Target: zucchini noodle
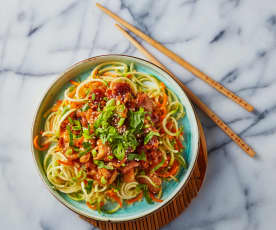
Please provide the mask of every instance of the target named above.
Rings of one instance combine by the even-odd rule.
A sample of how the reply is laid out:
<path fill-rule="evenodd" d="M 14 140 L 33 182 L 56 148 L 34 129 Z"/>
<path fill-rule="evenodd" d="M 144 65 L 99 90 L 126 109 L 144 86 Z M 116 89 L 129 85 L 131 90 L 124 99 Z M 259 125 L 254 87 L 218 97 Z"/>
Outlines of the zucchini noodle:
<path fill-rule="evenodd" d="M 71 109 L 62 116 L 60 118 L 58 121 L 58 122 L 57 126 L 54 126 L 54 131 L 59 132 L 61 126 L 64 120 L 72 113 L 77 109 Z"/>
<path fill-rule="evenodd" d="M 138 192 L 136 188 L 138 184 L 137 182 L 131 182 L 129 183 L 123 183 L 118 194 L 122 199 L 128 200 L 137 196 L 139 192 Z"/>
<path fill-rule="evenodd" d="M 124 203 L 131 204 L 144 198 L 149 202 L 162 202 L 162 180 L 177 180 L 177 176 L 180 166 L 187 167 L 186 159 L 182 154 L 185 148 L 183 128 L 178 121 L 185 116 L 185 109 L 176 95 L 153 75 L 137 71 L 133 63 L 129 64 L 111 61 L 102 63 L 93 68 L 88 78 L 80 82 L 70 81 L 72 85 L 65 90 L 63 99 L 56 102 L 44 115 L 45 121 L 40 137 L 42 147 L 37 143 L 38 137 L 34 139 L 34 146 L 44 154 L 43 167 L 49 181 L 56 190 L 66 194 L 75 201 L 84 201 L 89 208 L 111 214 L 123 208 Z"/>
<path fill-rule="evenodd" d="M 178 129 L 178 123 L 176 119 L 172 116 L 175 112 L 176 111 L 172 111 L 170 112 L 169 112 L 163 120 L 162 123 L 163 128 L 166 133 L 171 136 L 177 136 L 179 134 Z M 175 132 L 170 131 L 167 127 L 168 121 L 171 121 L 172 125 L 175 130 Z"/>
<path fill-rule="evenodd" d="M 158 188 L 158 185 L 155 184 L 149 176 L 144 175 L 140 175 L 136 177 L 139 178 L 143 178 L 147 180 L 153 187 Z"/>
<path fill-rule="evenodd" d="M 97 76 L 95 75 L 100 74 L 101 74 L 107 71 L 114 71 L 120 69 L 118 70 L 122 70 L 122 73 L 126 73 L 128 69 L 128 67 L 125 63 L 121 62 L 107 62 L 103 63 L 95 67 L 92 72 L 90 77 L 92 78 L 96 78 Z M 109 66 L 111 67 L 100 69 L 105 66 Z"/>

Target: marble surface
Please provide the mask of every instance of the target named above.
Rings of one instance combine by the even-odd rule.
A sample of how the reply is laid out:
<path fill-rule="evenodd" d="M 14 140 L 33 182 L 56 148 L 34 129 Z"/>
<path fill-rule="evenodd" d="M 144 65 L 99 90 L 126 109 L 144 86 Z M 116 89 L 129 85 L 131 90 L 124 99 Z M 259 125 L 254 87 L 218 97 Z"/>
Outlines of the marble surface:
<path fill-rule="evenodd" d="M 257 158 L 251 159 L 231 141 L 227 136 L 199 111 L 200 118 L 204 125 L 209 151 L 209 163 L 205 184 L 197 197 L 186 212 L 164 228 L 168 230 L 193 229 L 197 230 L 230 229 L 275 229 L 276 221 L 276 186 L 275 182 L 276 166 L 275 144 L 276 136 L 276 0 L 210 0 L 140 1 L 110 0 L 100 2 L 159 41 L 244 98 L 256 107 L 256 113 L 247 112 L 146 44 L 149 49 L 228 124 L 248 142 L 257 151 Z M 30 149 L 30 130 L 35 109 L 46 89 L 61 72 L 74 63 L 82 59 L 101 54 L 120 53 L 143 57 L 121 34 L 114 26 L 114 21 L 105 15 L 95 7 L 95 0 L 59 0 L 55 1 L 19 0 L 2 1 L 0 9 L 0 119 L 1 123 L 0 144 L 0 229 L 93 229 L 93 227 L 81 220 L 52 197 L 42 182 L 35 168 Z"/>

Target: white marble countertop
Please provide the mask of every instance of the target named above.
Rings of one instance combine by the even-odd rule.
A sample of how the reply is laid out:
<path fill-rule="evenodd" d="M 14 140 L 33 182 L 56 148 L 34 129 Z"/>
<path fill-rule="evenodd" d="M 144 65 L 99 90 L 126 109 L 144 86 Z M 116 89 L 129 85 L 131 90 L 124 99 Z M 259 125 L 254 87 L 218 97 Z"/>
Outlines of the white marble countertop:
<path fill-rule="evenodd" d="M 145 44 L 162 62 L 176 74 L 207 104 L 254 148 L 258 154 L 255 159 L 251 159 L 241 150 L 218 128 L 199 111 L 200 117 L 204 125 L 209 151 L 209 163 L 205 183 L 197 198 L 193 202 L 186 212 L 164 228 L 173 230 L 188 229 L 203 230 L 220 229 L 275 229 L 276 221 L 276 154 L 275 150 L 276 134 L 276 0 L 190 0 L 160 1 L 148 0 L 138 1 L 110 0 L 100 2 L 159 41 L 232 90 L 255 106 L 257 111 L 255 114 L 247 112 L 165 57 L 152 48 Z M 0 9 L 0 119 L 1 123 L 0 144 L 0 229 L 94 229 L 62 205 L 51 196 L 38 175 L 32 157 L 30 146 L 30 129 L 35 109 L 47 87 L 63 70 L 79 60 L 100 54 L 119 53 L 143 57 L 123 36 L 114 26 L 114 21 L 105 15 L 95 7 L 95 0 L 59 0 L 55 1 L 19 0 L 2 1 Z"/>

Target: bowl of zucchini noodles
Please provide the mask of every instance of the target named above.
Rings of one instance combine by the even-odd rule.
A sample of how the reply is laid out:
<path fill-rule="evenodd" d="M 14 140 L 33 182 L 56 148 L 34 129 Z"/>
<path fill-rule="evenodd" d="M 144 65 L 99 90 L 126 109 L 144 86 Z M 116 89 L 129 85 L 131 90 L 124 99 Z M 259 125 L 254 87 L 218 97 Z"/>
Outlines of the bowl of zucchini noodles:
<path fill-rule="evenodd" d="M 72 66 L 56 79 L 42 99 L 35 115 L 32 131 L 32 150 L 36 166 L 43 181 L 54 196 L 62 203 L 73 211 L 81 215 L 98 220 L 107 221 L 125 221 L 139 218 L 155 211 L 167 203 L 178 193 L 188 180 L 198 155 L 199 132 L 194 110 L 186 94 L 176 82 L 164 71 L 154 64 L 139 58 L 123 55 L 103 55 L 81 61 Z"/>

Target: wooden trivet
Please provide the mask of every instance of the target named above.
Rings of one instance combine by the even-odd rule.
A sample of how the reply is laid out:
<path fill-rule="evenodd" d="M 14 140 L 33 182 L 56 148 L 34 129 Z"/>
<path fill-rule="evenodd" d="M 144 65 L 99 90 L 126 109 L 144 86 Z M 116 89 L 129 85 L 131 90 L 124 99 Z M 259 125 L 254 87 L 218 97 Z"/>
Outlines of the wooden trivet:
<path fill-rule="evenodd" d="M 152 230 L 156 230 L 167 224 L 173 220 L 179 215 L 188 207 L 192 200 L 192 199 L 196 197 L 203 183 L 205 177 L 207 166 L 207 149 L 205 136 L 200 122 L 198 119 L 198 123 L 200 134 L 199 154 L 194 167 L 189 178 L 183 187 L 173 199 L 165 205 L 159 209 L 152 213 L 146 216 L 130 221 L 120 222 L 100 221 L 81 216 L 80 217 L 88 222 L 92 224 L 96 227 L 102 230 Z"/>

